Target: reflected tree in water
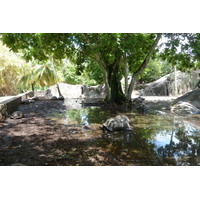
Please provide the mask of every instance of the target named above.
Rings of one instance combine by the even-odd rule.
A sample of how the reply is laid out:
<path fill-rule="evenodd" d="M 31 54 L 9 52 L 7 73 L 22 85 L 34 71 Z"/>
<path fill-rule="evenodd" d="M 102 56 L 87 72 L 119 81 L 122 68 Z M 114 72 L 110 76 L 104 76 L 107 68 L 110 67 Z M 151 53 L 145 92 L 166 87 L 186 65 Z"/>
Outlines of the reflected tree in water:
<path fill-rule="evenodd" d="M 157 150 L 158 154 L 162 159 L 162 160 L 168 164 L 179 165 L 199 165 L 200 161 L 199 157 L 200 149 L 200 140 L 199 133 L 197 133 L 196 129 L 193 129 L 193 132 L 190 127 L 185 127 L 189 125 L 182 124 L 178 124 L 177 122 L 175 131 L 172 131 L 170 143 L 165 145 L 164 147 L 162 146 Z M 176 138 L 178 142 L 175 143 L 173 140 L 174 136 Z M 188 128 L 190 128 L 189 132 Z"/>

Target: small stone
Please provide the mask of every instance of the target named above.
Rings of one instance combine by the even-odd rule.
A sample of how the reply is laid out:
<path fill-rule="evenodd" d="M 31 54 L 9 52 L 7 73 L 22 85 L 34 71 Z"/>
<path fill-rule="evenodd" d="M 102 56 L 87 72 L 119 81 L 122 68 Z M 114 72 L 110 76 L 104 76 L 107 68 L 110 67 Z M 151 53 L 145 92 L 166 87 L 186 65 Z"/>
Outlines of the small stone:
<path fill-rule="evenodd" d="M 27 99 L 25 99 L 21 101 L 21 104 L 29 104 L 29 100 Z"/>
<path fill-rule="evenodd" d="M 200 110 L 193 105 L 188 102 L 180 102 L 182 101 L 179 102 L 171 107 L 171 111 L 176 114 L 180 115 L 191 114 L 196 114 L 200 112 Z"/>
<path fill-rule="evenodd" d="M 35 100 L 35 101 L 39 100 L 39 97 L 36 96 L 34 97 L 30 100 Z"/>
<path fill-rule="evenodd" d="M 63 96 L 59 96 L 58 99 L 59 100 L 64 100 L 64 97 Z"/>
<path fill-rule="evenodd" d="M 24 114 L 20 111 L 16 111 L 13 113 L 12 114 L 10 118 L 13 119 L 20 119 L 24 117 Z"/>
<path fill-rule="evenodd" d="M 21 163 L 15 163 L 10 166 L 27 166 Z"/>
<path fill-rule="evenodd" d="M 59 99 L 55 96 L 53 96 L 49 99 L 52 100 L 56 100 Z"/>
<path fill-rule="evenodd" d="M 4 122 L 6 119 L 6 117 L 0 113 L 0 122 Z"/>
<path fill-rule="evenodd" d="M 32 99 L 31 100 L 30 98 L 29 103 L 34 103 L 36 101 Z"/>

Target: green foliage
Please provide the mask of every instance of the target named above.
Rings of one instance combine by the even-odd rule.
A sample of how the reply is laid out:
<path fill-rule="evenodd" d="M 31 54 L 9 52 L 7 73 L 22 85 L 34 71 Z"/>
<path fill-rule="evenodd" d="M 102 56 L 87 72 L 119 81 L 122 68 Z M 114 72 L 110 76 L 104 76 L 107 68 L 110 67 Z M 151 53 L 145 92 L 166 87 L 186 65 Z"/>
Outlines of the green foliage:
<path fill-rule="evenodd" d="M 33 89 L 34 91 L 35 84 L 36 86 L 34 72 L 32 67 L 29 65 L 31 64 L 27 65 L 28 66 L 24 67 L 21 73 L 21 76 L 19 80 L 18 81 L 18 86 L 20 90 L 20 92 L 22 92 Z"/>
<path fill-rule="evenodd" d="M 82 71 L 78 70 L 79 74 L 83 71 L 83 64 L 89 62 L 96 62 L 95 55 L 97 52 L 101 54 L 101 58 L 105 63 L 108 68 L 106 69 L 110 69 L 113 64 L 119 59 L 126 54 L 128 59 L 128 63 L 130 67 L 130 71 L 135 71 L 140 65 L 153 42 L 155 38 L 156 34 L 148 34 L 136 33 L 132 34 L 124 33 L 104 33 L 74 34 L 50 34 L 44 33 L 30 34 L 2 34 L 2 38 L 3 42 L 7 44 L 9 48 L 16 52 L 20 51 L 23 52 L 23 55 L 26 60 L 31 60 L 34 58 L 40 60 L 48 60 L 49 55 L 53 55 L 54 58 L 60 60 L 67 57 L 77 65 Z"/>
<path fill-rule="evenodd" d="M 48 86 L 52 85 L 56 83 L 55 80 L 54 73 L 52 67 L 51 68 L 50 64 L 45 64 L 47 65 L 38 65 L 34 67 L 33 73 L 35 78 L 35 82 L 38 82 L 40 86 L 45 87 L 43 86 Z"/>
<path fill-rule="evenodd" d="M 64 83 L 65 82 L 69 84 L 78 84 L 89 85 L 93 85 L 102 84 L 103 82 L 102 74 L 97 64 L 93 62 L 85 63 L 85 67 L 83 64 L 83 68 L 80 73 L 81 74 L 77 74 L 77 69 L 75 65 L 68 60 L 64 59 L 62 64 L 60 64 L 60 69 L 56 69 L 59 71 L 61 68 L 64 79 Z"/>
<path fill-rule="evenodd" d="M 47 65 L 38 65 L 34 63 L 30 62 L 26 66 L 21 73 L 21 77 L 18 82 L 18 87 L 19 87 L 21 91 L 34 90 L 37 88 L 40 89 L 44 88 L 44 86 L 48 86 L 52 83 L 55 83 L 54 78 L 52 73 L 53 73 L 49 66 Z"/>
<path fill-rule="evenodd" d="M 148 52 L 155 39 L 156 35 L 156 34 L 151 33 L 141 34 L 143 33 L 125 34 L 125 33 L 121 35 L 121 41 L 122 41 L 121 45 L 124 50 L 124 54 L 125 54 L 128 60 L 129 71 L 132 73 L 134 73 L 140 66 Z M 153 55 L 154 58 L 155 56 L 156 50 Z"/>
<path fill-rule="evenodd" d="M 150 60 L 150 61 L 147 67 L 139 77 L 138 80 L 139 83 L 148 83 L 156 80 L 168 74 L 173 70 L 174 70 L 171 64 L 165 61 L 157 60 Z"/>
<path fill-rule="evenodd" d="M 199 34 L 187 33 L 167 33 L 169 34 L 164 34 L 164 35 L 167 40 L 168 41 L 163 44 L 163 50 L 160 54 L 160 57 L 164 60 L 166 60 L 173 65 L 177 65 L 179 70 L 184 71 L 186 71 L 196 67 L 196 62 L 200 60 L 200 53 L 199 55 L 200 50 L 199 43 L 200 39 L 200 35 Z"/>
<path fill-rule="evenodd" d="M 75 40 L 74 45 L 74 49 L 77 45 L 77 53 L 76 55 L 79 62 L 75 64 L 81 64 L 88 60 L 96 61 L 95 54 L 100 53 L 102 61 L 104 61 L 108 68 L 115 63 L 117 59 L 121 59 L 123 55 L 126 55 L 130 68 L 129 70 L 133 72 L 136 71 L 141 64 L 150 47 L 153 43 L 157 34 L 149 33 L 144 34 L 142 33 L 89 33 L 87 34 L 78 34 L 74 35 Z"/>
<path fill-rule="evenodd" d="M 65 82 L 69 84 L 82 84 L 82 81 L 81 76 L 77 75 L 76 73 L 76 69 L 73 65 L 69 65 L 65 67 L 64 72 L 64 82 Z"/>
<path fill-rule="evenodd" d="M 92 61 L 88 63 L 87 63 L 82 74 L 83 78 L 84 81 L 85 79 L 85 84 L 88 85 L 94 85 L 103 84 L 103 76 L 101 71 L 96 62 L 92 62 Z"/>
<path fill-rule="evenodd" d="M 138 72 L 144 60 L 153 44 L 158 34 L 152 33 L 73 33 L 29 33 L 17 33 L 9 34 L 3 33 L 1 38 L 4 43 L 15 52 L 21 52 L 24 58 L 28 61 L 38 60 L 44 62 L 38 69 L 28 70 L 30 74 L 22 73 L 22 82 L 43 86 L 46 86 L 54 83 L 53 72 L 50 66 L 45 65 L 52 56 L 54 61 L 58 60 L 58 64 L 55 64 L 55 68 L 58 74 L 58 80 L 72 84 L 86 84 L 91 85 L 104 83 L 108 82 L 110 94 L 115 95 L 117 99 L 123 96 L 121 89 L 120 80 L 123 74 L 123 60 L 125 56 L 129 67 L 129 72 L 132 74 Z M 169 40 L 163 44 L 163 50 L 160 54 L 160 57 L 173 65 L 177 65 L 177 69 L 185 70 L 197 66 L 196 63 L 200 58 L 200 34 L 183 34 L 172 33 L 163 35 Z M 148 82 L 152 81 L 169 72 L 171 66 L 165 63 L 158 61 L 153 61 L 158 54 L 158 50 L 153 52 L 152 59 L 147 69 L 139 77 L 140 81 Z M 60 61 L 66 58 L 71 61 L 69 65 L 63 65 L 59 64 Z M 107 75 L 108 81 L 105 80 Z"/>
<path fill-rule="evenodd" d="M 15 52 L 19 52 L 19 51 L 23 53 L 23 57 L 28 61 L 35 59 L 36 59 L 40 61 L 46 61 L 48 60 L 50 55 L 54 57 L 56 59 L 62 59 L 66 57 L 66 55 L 70 49 L 70 45 L 68 49 L 65 45 L 69 44 L 71 34 L 64 34 L 42 33 L 3 33 L 1 39 L 5 44 Z"/>
<path fill-rule="evenodd" d="M 26 65 L 26 63 L 17 55 L 10 51 L 9 50 L 5 45 L 4 46 L 0 40 L 0 96 L 10 95 L 14 95 L 18 93 L 18 88 L 17 84 L 19 79 L 20 79 L 23 69 Z"/>

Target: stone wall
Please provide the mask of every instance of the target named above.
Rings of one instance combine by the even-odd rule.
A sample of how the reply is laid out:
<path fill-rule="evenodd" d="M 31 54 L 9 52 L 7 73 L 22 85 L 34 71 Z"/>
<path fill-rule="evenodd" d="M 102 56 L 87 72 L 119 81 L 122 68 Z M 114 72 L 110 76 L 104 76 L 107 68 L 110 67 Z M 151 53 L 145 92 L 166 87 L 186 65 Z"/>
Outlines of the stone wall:
<path fill-rule="evenodd" d="M 103 98 L 103 100 L 106 96 L 105 87 L 103 85 L 93 86 L 89 86 L 83 85 L 82 88 L 82 98 L 93 98 L 91 99 L 99 98 Z"/>
<path fill-rule="evenodd" d="M 80 98 L 87 99 L 104 99 L 106 96 L 105 89 L 103 85 L 92 86 L 80 85 L 72 85 L 64 83 L 59 83 L 59 87 L 62 95 L 63 95 L 64 98 L 72 98 L 76 99 Z M 57 86 L 58 85 L 52 85 L 54 86 L 50 86 L 48 90 L 42 91 L 38 91 L 34 92 L 35 96 L 37 96 L 41 98 L 43 97 L 47 98 L 51 98 L 53 96 L 59 97 Z"/>
<path fill-rule="evenodd" d="M 3 114 L 1 115 L 6 116 L 10 114 L 15 111 L 16 111 L 16 110 L 20 104 L 22 102 L 20 101 L 34 96 L 34 93 L 32 92 L 25 92 L 27 93 L 23 93 L 16 96 L 7 96 L 0 98 L 0 114 Z"/>
<path fill-rule="evenodd" d="M 49 99 L 53 96 L 51 90 L 49 89 L 45 90 L 37 91 L 34 91 L 34 96 L 40 97 L 38 98 L 40 99 Z M 55 94 L 54 96 L 56 96 Z"/>
<path fill-rule="evenodd" d="M 9 115 L 10 114 L 14 111 L 15 111 L 17 107 L 18 107 L 21 102 L 21 97 L 19 96 L 13 96 L 15 97 L 10 97 L 9 99 L 9 97 L 5 100 L 0 102 L 0 113 L 5 116 Z"/>
<path fill-rule="evenodd" d="M 59 87 L 62 95 L 63 95 L 64 98 L 81 98 L 82 96 L 82 85 L 72 85 L 64 83 L 59 83 Z M 52 95 L 58 97 L 59 97 L 58 91 L 57 89 L 57 85 L 52 85 L 54 86 L 50 86 L 49 89 L 50 90 Z"/>

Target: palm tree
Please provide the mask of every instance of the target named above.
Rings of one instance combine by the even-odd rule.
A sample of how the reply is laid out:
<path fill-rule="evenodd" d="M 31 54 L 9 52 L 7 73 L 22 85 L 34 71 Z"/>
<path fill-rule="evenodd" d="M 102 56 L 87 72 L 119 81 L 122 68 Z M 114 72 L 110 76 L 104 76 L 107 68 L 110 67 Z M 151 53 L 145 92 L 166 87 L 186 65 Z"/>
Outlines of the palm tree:
<path fill-rule="evenodd" d="M 50 66 L 52 65 L 47 64 L 45 65 L 37 65 L 34 67 L 34 71 L 35 81 L 37 83 L 41 86 L 44 87 L 44 86 L 48 86 L 52 85 L 56 83 L 54 75 L 54 71 L 52 67 Z"/>
<path fill-rule="evenodd" d="M 30 68 L 28 73 L 24 73 L 24 74 L 19 81 L 18 84 L 22 86 L 20 87 L 26 89 L 26 90 L 30 88 L 30 84 L 31 86 L 32 91 L 34 91 L 36 83 L 36 81 L 34 73 L 34 68 Z"/>
<path fill-rule="evenodd" d="M 56 84 L 58 91 L 60 100 L 64 98 L 62 97 L 58 83 L 58 80 L 57 73 L 56 73 L 54 65 L 52 64 L 53 62 L 54 61 L 50 60 L 50 63 L 42 65 L 36 65 L 35 67 L 31 67 L 29 70 L 29 72 L 24 74 L 20 80 L 20 82 L 27 90 L 31 84 L 32 88 L 32 91 L 34 91 L 35 84 L 36 85 L 38 85 L 42 87 Z"/>
<path fill-rule="evenodd" d="M 59 99 L 64 99 L 64 98 L 61 93 L 60 90 L 58 82 L 58 79 L 56 71 L 54 65 L 53 58 L 54 57 L 50 56 L 50 66 L 51 66 L 53 71 L 54 79 L 56 83 L 59 95 Z"/>
<path fill-rule="evenodd" d="M 54 72 L 52 68 L 49 64 L 45 64 L 47 65 L 37 65 L 28 69 L 26 69 L 26 71 L 28 70 L 28 73 L 25 73 L 21 78 L 19 82 L 21 84 L 22 84 L 25 89 L 28 89 L 30 86 L 30 84 L 33 92 L 36 85 L 38 85 L 42 87 L 47 86 L 49 86 L 55 84 Z"/>

